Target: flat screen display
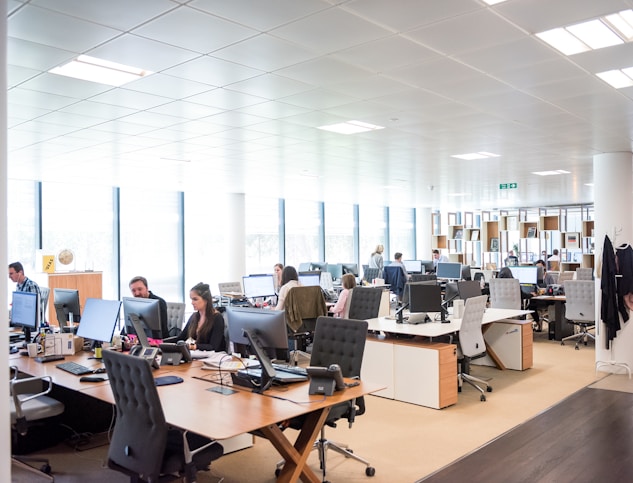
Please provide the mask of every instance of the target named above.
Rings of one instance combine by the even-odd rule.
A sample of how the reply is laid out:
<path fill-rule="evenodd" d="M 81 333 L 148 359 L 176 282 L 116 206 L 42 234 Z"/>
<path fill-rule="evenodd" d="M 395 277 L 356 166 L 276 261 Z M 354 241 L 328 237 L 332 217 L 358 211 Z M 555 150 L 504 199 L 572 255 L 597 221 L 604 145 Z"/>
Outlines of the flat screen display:
<path fill-rule="evenodd" d="M 242 278 L 245 296 L 248 298 L 267 297 L 276 295 L 274 288 L 274 284 L 273 275 L 264 274 L 266 275 L 255 275 L 245 276 Z"/>
<path fill-rule="evenodd" d="M 403 263 L 407 272 L 412 273 L 421 273 L 422 271 L 422 262 L 419 260 L 404 260 Z"/>
<path fill-rule="evenodd" d="M 318 272 L 316 273 L 299 273 L 298 276 L 299 282 L 304 286 L 320 286 L 320 273 Z"/>
<path fill-rule="evenodd" d="M 434 284 L 417 283 L 409 285 L 409 311 L 412 313 L 442 312 L 442 301 L 441 286 Z"/>
<path fill-rule="evenodd" d="M 77 331 L 78 336 L 97 341 L 104 342 L 110 342 L 113 336 L 114 330 L 118 323 L 120 312 L 121 302 L 118 301 L 88 298 L 85 304 L 82 317 L 81 322 Z"/>
<path fill-rule="evenodd" d="M 519 280 L 520 284 L 533 285 L 537 285 L 538 273 L 538 267 L 534 266 L 509 266 L 514 278 Z"/>
<path fill-rule="evenodd" d="M 479 281 L 458 281 L 457 284 L 460 299 L 465 301 L 469 298 L 482 295 L 481 285 Z"/>
<path fill-rule="evenodd" d="M 436 275 L 438 279 L 439 278 L 459 280 L 461 279 L 462 271 L 461 269 L 462 267 L 461 263 L 439 262 L 437 265 Z"/>
<path fill-rule="evenodd" d="M 13 292 L 11 311 L 11 321 L 13 325 L 28 328 L 34 330 L 38 328 L 38 323 L 37 294 L 29 292 Z"/>

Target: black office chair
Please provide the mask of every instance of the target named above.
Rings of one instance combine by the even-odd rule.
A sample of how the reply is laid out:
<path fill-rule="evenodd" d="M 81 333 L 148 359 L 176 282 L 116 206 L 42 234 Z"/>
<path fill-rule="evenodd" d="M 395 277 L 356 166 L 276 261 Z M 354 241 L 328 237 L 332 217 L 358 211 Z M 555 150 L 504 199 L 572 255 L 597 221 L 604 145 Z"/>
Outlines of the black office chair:
<path fill-rule="evenodd" d="M 13 374 L 10 384 L 10 418 L 12 426 L 12 445 L 15 449 L 19 436 L 26 436 L 30 427 L 34 425 L 52 421 L 64 412 L 65 407 L 63 403 L 49 396 L 53 385 L 52 378 L 48 376 L 18 379 L 18 373 L 17 368 L 11 367 Z M 55 481 L 51 474 L 51 467 L 48 459 L 41 457 L 35 457 L 12 454 L 12 464 L 25 470 L 36 474 L 41 478 L 45 478 L 51 481 Z M 38 463 L 38 468 L 33 467 L 27 463 Z"/>
<path fill-rule="evenodd" d="M 284 306 L 286 313 L 286 320 L 288 328 L 288 335 L 291 346 L 290 361 L 298 364 L 300 356 L 309 358 L 308 350 L 312 340 L 317 318 L 321 316 L 327 315 L 327 309 L 323 292 L 320 286 L 292 287 L 288 292 L 285 299 Z"/>
<path fill-rule="evenodd" d="M 149 363 L 144 359 L 112 351 L 103 351 L 103 358 L 116 404 L 116 421 L 108 455 L 108 467 L 130 476 L 130 482 L 146 481 L 149 483 L 175 480 L 184 478 L 189 483 L 195 481 L 197 471 L 207 469 L 211 462 L 223 455 L 223 448 L 219 443 L 192 433 L 171 427 L 167 424 Z"/>
<path fill-rule="evenodd" d="M 399 302 L 401 302 L 404 293 L 405 285 L 407 281 L 403 270 L 401 266 L 397 265 L 389 265 L 384 267 L 383 272 L 385 283 L 390 285 L 390 290 L 396 295 Z"/>
<path fill-rule="evenodd" d="M 383 290 L 381 288 L 361 287 L 358 286 L 353 288 L 350 294 L 350 303 L 348 317 L 350 319 L 364 320 L 378 317 Z"/>
<path fill-rule="evenodd" d="M 319 317 L 317 320 L 313 346 L 310 362 L 310 366 L 328 367 L 332 364 L 338 364 L 344 377 L 360 377 L 363 357 L 368 327 L 368 321 L 326 317 Z M 315 442 L 314 449 L 319 450 L 319 456 L 324 483 L 326 479 L 326 453 L 329 448 L 348 458 L 352 458 L 366 465 L 365 474 L 369 476 L 375 476 L 375 469 L 368 461 L 357 455 L 345 445 L 328 440 L 325 435 L 325 426 L 335 427 L 338 419 L 347 419 L 350 429 L 356 417 L 365 413 L 365 405 L 364 396 L 353 400 L 338 404 L 332 408 L 321 431 L 320 439 Z M 303 418 L 298 418 L 290 422 L 290 427 L 300 429 Z M 284 462 L 277 465 L 277 476 Z"/>
<path fill-rule="evenodd" d="M 379 268 L 369 268 L 369 267 L 363 270 L 363 279 L 367 282 L 371 284 L 373 280 L 377 278 L 381 278 L 382 272 Z"/>

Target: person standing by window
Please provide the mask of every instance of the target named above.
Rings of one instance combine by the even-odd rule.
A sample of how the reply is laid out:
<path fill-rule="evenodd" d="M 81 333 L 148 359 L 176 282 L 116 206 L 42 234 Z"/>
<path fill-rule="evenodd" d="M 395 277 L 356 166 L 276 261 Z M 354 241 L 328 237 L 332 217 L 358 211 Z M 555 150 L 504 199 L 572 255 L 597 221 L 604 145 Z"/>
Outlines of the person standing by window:
<path fill-rule="evenodd" d="M 382 270 L 384 266 L 384 262 L 382 254 L 384 250 L 384 245 L 380 244 L 376 246 L 375 251 L 371 255 L 369 261 L 369 268 L 376 268 Z"/>

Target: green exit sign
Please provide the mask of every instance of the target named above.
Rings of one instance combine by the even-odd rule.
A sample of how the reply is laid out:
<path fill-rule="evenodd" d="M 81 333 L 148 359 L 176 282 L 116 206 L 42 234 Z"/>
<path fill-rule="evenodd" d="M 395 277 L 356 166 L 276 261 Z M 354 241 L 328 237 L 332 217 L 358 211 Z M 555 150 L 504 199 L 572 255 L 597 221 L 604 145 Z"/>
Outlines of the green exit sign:
<path fill-rule="evenodd" d="M 517 189 L 518 187 L 518 183 L 503 183 L 499 185 L 499 189 L 503 190 L 506 189 Z"/>

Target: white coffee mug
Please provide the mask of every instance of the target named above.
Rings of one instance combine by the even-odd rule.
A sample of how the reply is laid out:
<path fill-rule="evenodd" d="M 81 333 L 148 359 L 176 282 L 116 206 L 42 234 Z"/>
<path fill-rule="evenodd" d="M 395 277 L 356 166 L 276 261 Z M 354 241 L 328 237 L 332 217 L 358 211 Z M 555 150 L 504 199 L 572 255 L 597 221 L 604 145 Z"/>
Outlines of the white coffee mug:
<path fill-rule="evenodd" d="M 27 343 L 27 348 L 28 356 L 31 357 L 36 357 L 38 353 L 38 344 L 36 343 L 29 343 L 28 345 Z"/>

